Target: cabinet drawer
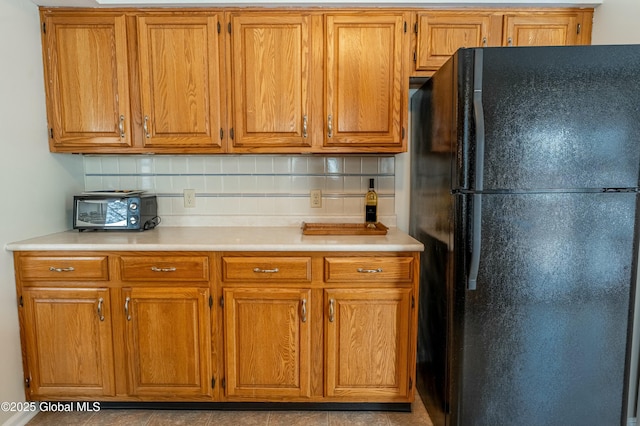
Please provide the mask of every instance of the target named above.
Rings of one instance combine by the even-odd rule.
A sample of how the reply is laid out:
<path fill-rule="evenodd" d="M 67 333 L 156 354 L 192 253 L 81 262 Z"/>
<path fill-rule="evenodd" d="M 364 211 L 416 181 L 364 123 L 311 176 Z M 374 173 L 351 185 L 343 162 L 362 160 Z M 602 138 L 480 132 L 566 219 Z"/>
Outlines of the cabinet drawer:
<path fill-rule="evenodd" d="M 413 278 L 414 261 L 413 257 L 325 257 L 324 264 L 324 278 L 325 282 L 411 282 Z"/>
<path fill-rule="evenodd" d="M 91 280 L 109 280 L 107 256 L 81 256 L 77 257 L 69 256 L 34 256 L 32 257 L 21 257 L 19 263 L 19 274 L 23 280 L 47 280 L 60 281 Z"/>
<path fill-rule="evenodd" d="M 207 256 L 121 256 L 121 276 L 123 281 L 209 281 L 209 264 Z"/>
<path fill-rule="evenodd" d="M 226 282 L 240 282 L 288 281 L 307 282 L 311 281 L 311 257 L 222 257 L 222 268 L 223 280 Z"/>

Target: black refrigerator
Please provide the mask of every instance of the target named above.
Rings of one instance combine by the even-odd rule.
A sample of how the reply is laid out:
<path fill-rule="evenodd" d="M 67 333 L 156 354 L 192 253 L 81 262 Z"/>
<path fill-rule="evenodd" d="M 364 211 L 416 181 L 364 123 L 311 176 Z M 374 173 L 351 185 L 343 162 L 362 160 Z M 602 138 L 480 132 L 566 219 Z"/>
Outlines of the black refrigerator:
<path fill-rule="evenodd" d="M 635 424 L 637 400 L 637 341 L 633 339 L 638 247 L 638 191 L 640 171 L 640 45 L 617 46 L 532 47 L 461 49 L 412 95 L 410 234 L 424 244 L 420 281 L 417 386 L 435 425 L 478 426 L 620 425 Z"/>

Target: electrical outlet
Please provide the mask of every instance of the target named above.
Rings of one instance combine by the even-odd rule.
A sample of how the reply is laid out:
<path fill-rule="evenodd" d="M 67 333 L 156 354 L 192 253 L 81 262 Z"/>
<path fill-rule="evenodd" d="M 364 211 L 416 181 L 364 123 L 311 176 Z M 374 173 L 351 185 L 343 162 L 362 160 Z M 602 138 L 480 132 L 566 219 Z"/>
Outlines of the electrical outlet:
<path fill-rule="evenodd" d="M 184 207 L 187 208 L 195 208 L 196 206 L 196 200 L 195 189 L 184 189 L 183 192 Z"/>
<path fill-rule="evenodd" d="M 321 208 L 322 206 L 322 193 L 320 189 L 310 190 L 310 204 L 312 208 Z"/>

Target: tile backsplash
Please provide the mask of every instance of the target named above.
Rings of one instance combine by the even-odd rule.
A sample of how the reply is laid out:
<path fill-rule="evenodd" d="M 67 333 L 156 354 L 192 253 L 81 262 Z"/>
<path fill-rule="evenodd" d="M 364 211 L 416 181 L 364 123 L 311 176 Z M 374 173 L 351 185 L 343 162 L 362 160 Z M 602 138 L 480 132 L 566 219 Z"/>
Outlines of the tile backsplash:
<path fill-rule="evenodd" d="M 396 226 L 395 201 L 395 156 L 301 156 L 282 155 L 167 156 L 157 155 L 125 156 L 88 156 L 84 157 L 85 190 L 121 189 L 140 189 L 157 194 L 159 214 L 164 225 L 175 226 L 286 225 L 299 225 L 302 221 L 317 222 L 358 222 L 364 220 L 364 198 L 370 178 L 374 178 L 378 197 L 378 219 L 388 226 Z M 196 207 L 184 208 L 183 193 L 184 189 L 194 189 L 196 194 Z M 322 208 L 311 208 L 309 192 L 319 188 L 322 192 Z"/>

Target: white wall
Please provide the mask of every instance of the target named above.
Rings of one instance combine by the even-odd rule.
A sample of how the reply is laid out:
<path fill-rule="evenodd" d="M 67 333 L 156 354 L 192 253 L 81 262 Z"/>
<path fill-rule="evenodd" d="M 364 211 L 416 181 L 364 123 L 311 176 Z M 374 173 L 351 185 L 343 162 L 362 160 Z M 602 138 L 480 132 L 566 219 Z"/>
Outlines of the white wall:
<path fill-rule="evenodd" d="M 595 9 L 592 37 L 592 44 L 640 44 L 640 26 L 638 26 L 638 18 L 640 18 L 640 1 L 636 0 L 603 0 L 603 4 Z"/>
<path fill-rule="evenodd" d="M 2 63 L 0 69 L 0 194 L 2 198 L 0 212 L 0 343 L 0 401 L 24 401 L 23 381 L 12 254 L 4 249 L 6 243 L 68 228 L 69 195 L 82 187 L 82 157 L 49 154 L 47 146 L 45 106 L 38 9 L 33 3 L 23 0 L 1 0 L 0 5 L 0 56 Z M 0 423 L 4 423 L 17 413 L 0 411 Z"/>

